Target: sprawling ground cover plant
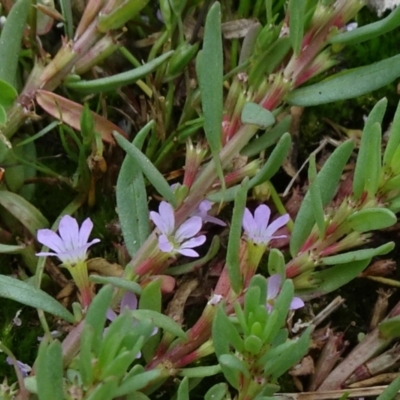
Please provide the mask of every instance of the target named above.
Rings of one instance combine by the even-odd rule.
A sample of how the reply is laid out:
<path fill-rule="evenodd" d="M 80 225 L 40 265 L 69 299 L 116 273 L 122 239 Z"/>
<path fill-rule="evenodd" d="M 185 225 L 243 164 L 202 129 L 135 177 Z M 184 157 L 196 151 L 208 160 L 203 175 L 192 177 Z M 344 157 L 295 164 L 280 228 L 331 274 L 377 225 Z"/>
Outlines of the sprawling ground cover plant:
<path fill-rule="evenodd" d="M 336 363 L 345 348 L 343 334 L 319 326 L 333 310 L 312 317 L 307 303 L 337 290 L 360 275 L 376 256 L 386 255 L 395 248 L 392 241 L 374 244 L 372 233 L 395 225 L 400 207 L 400 108 L 396 111 L 388 136 L 382 145 L 382 126 L 388 100 L 378 101 L 365 120 L 362 136 L 340 142 L 324 160 L 317 160 L 315 151 L 308 159 L 308 187 L 299 205 L 278 195 L 279 182 L 274 180 L 291 150 L 295 112 L 300 108 L 348 99 L 382 88 L 400 76 L 398 55 L 350 70 L 337 67 L 341 50 L 394 31 L 400 24 L 400 8 L 377 22 L 354 29 L 354 19 L 364 4 L 360 1 L 271 1 L 239 2 L 236 9 L 231 2 L 89 0 L 80 7 L 61 0 L 59 10 L 51 3 L 3 0 L 0 45 L 0 160 L 3 166 L 0 196 L 1 247 L 0 293 L 2 297 L 37 309 L 37 323 L 45 335 L 29 344 L 37 350 L 34 360 L 25 359 L 7 334 L 0 341 L 7 376 L 0 387 L 3 399 L 146 399 L 151 398 L 268 399 L 284 387 L 288 370 L 294 376 L 311 375 L 309 391 L 339 391 L 398 362 L 396 346 L 381 354 L 399 335 L 399 302 L 383 322 L 379 322 L 337 367 Z M 310 349 L 324 347 L 314 368 L 305 368 L 312 360 Z M 399 388 L 398 378 L 392 384 L 380 397 L 389 399 Z M 293 313 L 300 312 L 303 319 L 293 325 Z M 18 268 L 7 267 L 12 255 Z M 118 232 L 111 239 L 104 227 Z M 17 379 L 13 380 L 8 364 L 14 367 Z M 115 207 L 119 222 L 111 221 Z M 12 324 L 22 323 L 18 312 Z M 377 280 L 380 272 L 368 272 Z M 195 300 L 196 289 L 202 299 Z"/>

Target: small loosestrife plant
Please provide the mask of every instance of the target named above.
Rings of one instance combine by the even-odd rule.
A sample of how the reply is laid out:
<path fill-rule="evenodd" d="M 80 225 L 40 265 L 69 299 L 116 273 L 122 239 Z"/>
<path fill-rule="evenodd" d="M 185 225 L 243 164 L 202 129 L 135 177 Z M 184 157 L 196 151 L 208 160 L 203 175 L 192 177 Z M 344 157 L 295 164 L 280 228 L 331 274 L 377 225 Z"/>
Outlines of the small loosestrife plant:
<path fill-rule="evenodd" d="M 400 24 L 400 7 L 378 22 L 354 28 L 362 0 L 268 1 L 240 2 L 199 2 L 188 0 L 87 0 L 79 11 L 67 1 L 60 1 L 60 9 L 27 0 L 11 2 L 0 2 L 0 256 L 12 254 L 19 264 L 14 274 L 0 264 L 0 297 L 38 310 L 36 323 L 44 332 L 36 344 L 37 358 L 28 360 L 9 336 L 0 339 L 0 360 L 7 374 L 0 383 L 1 399 L 78 400 L 188 398 L 253 400 L 269 399 L 286 388 L 289 374 L 296 375 L 312 357 L 311 347 L 323 349 L 311 375 L 309 390 L 342 390 L 389 362 L 392 367 L 399 360 L 396 346 L 379 355 L 398 337 L 400 305 L 396 305 L 383 322 L 378 323 L 339 365 L 335 365 L 345 347 L 342 334 L 317 326 L 330 314 L 313 316 L 308 303 L 334 291 L 358 277 L 376 256 L 387 255 L 394 247 L 392 240 L 376 245 L 372 233 L 395 225 L 400 207 L 400 105 L 383 144 L 382 127 L 388 100 L 379 100 L 366 117 L 360 141 L 344 140 L 321 162 L 313 152 L 308 159 L 307 189 L 298 208 L 278 194 L 275 175 L 280 171 L 294 145 L 289 130 L 295 124 L 294 109 L 350 99 L 384 87 L 399 77 L 399 55 L 335 73 L 341 50 L 394 31 Z M 400 389 L 397 378 L 379 398 L 388 399 Z M 57 135 L 57 155 L 41 154 L 44 148 L 54 154 L 48 133 Z M 110 241 L 103 227 L 112 227 L 117 233 Z M 8 332 L 23 320 L 18 311 Z M 376 280 L 393 284 L 398 282 L 369 273 Z M 46 46 L 58 40 L 54 50 Z M 118 221 L 111 221 L 115 209 Z"/>

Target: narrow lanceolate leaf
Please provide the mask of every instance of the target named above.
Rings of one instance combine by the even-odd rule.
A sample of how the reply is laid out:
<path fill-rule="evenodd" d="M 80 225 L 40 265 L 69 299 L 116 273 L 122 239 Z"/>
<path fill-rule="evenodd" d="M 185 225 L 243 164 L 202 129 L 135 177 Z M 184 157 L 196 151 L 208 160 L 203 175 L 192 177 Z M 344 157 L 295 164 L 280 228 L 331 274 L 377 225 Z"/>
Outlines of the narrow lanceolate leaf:
<path fill-rule="evenodd" d="M 400 390 L 400 377 L 397 377 L 377 398 L 377 400 L 391 400 L 395 398 L 397 394 Z"/>
<path fill-rule="evenodd" d="M 186 376 L 181 382 L 178 388 L 177 395 L 177 400 L 190 400 L 189 395 L 189 380 Z"/>
<path fill-rule="evenodd" d="M 26 20 L 31 8 L 31 0 L 17 0 L 12 7 L 9 13 L 5 24 L 2 30 L 0 38 L 0 79 L 15 87 L 16 79 L 16 74 L 22 39 Z"/>
<path fill-rule="evenodd" d="M 0 79 L 0 106 L 6 108 L 12 105 L 18 94 L 14 87 L 12 85 L 5 81 Z"/>
<path fill-rule="evenodd" d="M 0 205 L 2 206 L 11 214 L 24 225 L 33 236 L 35 236 L 38 229 L 46 228 L 50 225 L 47 220 L 39 210 L 26 200 L 22 197 L 14 193 L 4 190 L 0 191 Z"/>
<path fill-rule="evenodd" d="M 123 137 L 116 132 L 114 132 L 114 136 L 118 144 L 126 151 L 129 156 L 133 158 L 137 168 L 139 168 L 158 192 L 162 196 L 173 206 L 176 207 L 176 200 L 174 195 L 168 183 L 162 175 L 146 156 L 133 144 L 132 144 Z"/>
<path fill-rule="evenodd" d="M 310 300 L 332 292 L 356 278 L 370 263 L 370 259 L 366 259 L 368 260 L 354 261 L 348 263 L 340 264 L 335 266 L 312 274 L 313 278 L 321 282 L 316 289 L 312 289 L 296 290 L 296 294 L 300 296 L 304 300 Z"/>
<path fill-rule="evenodd" d="M 201 97 L 204 120 L 204 129 L 218 173 L 221 182 L 224 182 L 222 168 L 219 156 L 219 152 L 222 147 L 222 138 L 221 131 L 222 127 L 223 105 L 223 55 L 221 29 L 221 14 L 220 5 L 217 1 L 210 9 L 206 19 L 203 48 L 198 54 L 196 64 L 196 69 L 198 77 Z"/>
<path fill-rule="evenodd" d="M 290 19 L 289 24 L 289 36 L 294 53 L 297 55 L 300 53 L 304 30 L 305 18 L 306 17 L 305 8 L 306 2 L 302 1 L 294 0 L 289 0 L 289 15 Z"/>
<path fill-rule="evenodd" d="M 339 43 L 348 45 L 352 45 L 360 43 L 380 36 L 397 28 L 400 24 L 400 7 L 397 7 L 385 18 L 375 22 L 358 28 L 332 37 L 329 41 L 331 43 Z"/>
<path fill-rule="evenodd" d="M 136 160 L 127 154 L 124 160 L 121 167 L 117 182 L 116 190 L 117 210 L 125 243 L 130 256 L 133 258 L 137 251 L 147 238 L 149 234 L 149 212 L 147 204 L 147 197 L 144 179 L 142 171 L 138 166 Z M 143 132 L 148 133 L 151 129 L 154 123 L 150 122 L 139 132 L 135 139 L 144 137 Z"/>
<path fill-rule="evenodd" d="M 134 83 L 143 77 L 154 71 L 156 69 L 169 58 L 173 55 L 173 51 L 165 53 L 157 58 L 135 69 L 107 77 L 89 81 L 84 80 L 80 80 L 76 82 L 72 82 L 65 84 L 69 88 L 84 93 L 98 93 L 112 91 L 124 86 Z"/>
<path fill-rule="evenodd" d="M 110 284 L 118 288 L 128 290 L 136 294 L 140 295 L 142 291 L 141 287 L 138 283 L 122 278 L 118 277 L 108 276 L 90 275 L 89 280 L 96 283 L 106 284 Z"/>
<path fill-rule="evenodd" d="M 61 121 L 75 129 L 80 130 L 80 121 L 83 110 L 83 106 L 56 94 L 42 90 L 38 90 L 36 93 L 36 99 L 39 105 L 47 112 L 55 118 Z M 94 129 L 101 134 L 103 140 L 109 143 L 114 143 L 112 132 L 116 131 L 125 136 L 127 134 L 117 126 L 105 118 L 93 112 L 92 113 L 94 121 Z"/>
<path fill-rule="evenodd" d="M 315 155 L 310 156 L 309 164 L 308 177 L 310 186 L 309 189 L 311 204 L 314 216 L 318 229 L 319 235 L 321 239 L 325 236 L 325 216 L 321 196 L 321 192 L 318 184 L 316 178 L 317 173 L 316 168 Z"/>
<path fill-rule="evenodd" d="M 377 139 L 374 137 L 379 134 L 374 126 L 381 123 L 387 106 L 387 99 L 383 98 L 377 103 L 371 111 L 368 117 L 364 128 L 359 152 L 356 165 L 353 182 L 353 193 L 356 199 L 359 199 L 365 189 L 366 181 L 371 178 L 368 176 L 369 168 L 369 164 L 373 161 L 369 157 L 377 151 L 380 151 L 380 145 L 377 150 L 372 146 L 376 146 Z"/>
<path fill-rule="evenodd" d="M 392 126 L 391 124 L 389 139 L 386 147 L 384 152 L 383 163 L 385 167 L 390 165 L 397 148 L 399 147 L 400 143 L 400 102 L 399 102 L 394 116 Z M 400 10 L 400 7 L 395 8 Z"/>
<path fill-rule="evenodd" d="M 376 248 L 370 249 L 365 249 L 353 251 L 333 256 L 327 257 L 322 258 L 321 260 L 324 265 L 333 265 L 346 263 L 355 261 L 359 261 L 369 259 L 369 261 L 373 257 L 386 254 L 393 250 L 395 246 L 394 242 L 389 242 L 385 244 Z"/>
<path fill-rule="evenodd" d="M 133 317 L 139 320 L 149 320 L 156 326 L 163 329 L 168 332 L 182 339 L 186 339 L 186 334 L 177 323 L 167 316 L 151 310 L 135 310 L 131 312 Z"/>
<path fill-rule="evenodd" d="M 75 322 L 74 316 L 56 300 L 45 292 L 30 285 L 22 281 L 4 275 L 0 275 L 0 297 L 7 298 L 18 302 L 44 311 L 62 318 L 71 323 Z"/>
<path fill-rule="evenodd" d="M 239 259 L 240 249 L 240 243 L 242 224 L 244 211 L 246 204 L 248 186 L 248 183 L 246 179 L 238 191 L 234 206 L 231 226 L 230 228 L 226 263 L 227 263 L 229 279 L 233 290 L 237 293 L 240 293 L 243 284 L 240 269 L 240 263 Z"/>
<path fill-rule="evenodd" d="M 333 76 L 321 82 L 302 88 L 292 91 L 285 99 L 290 105 L 305 106 L 310 106 L 333 102 L 357 97 L 371 92 L 391 83 L 400 76 L 400 54 L 396 56 L 365 66 L 344 71 Z"/>
<path fill-rule="evenodd" d="M 354 145 L 352 141 L 347 141 L 341 145 L 334 151 L 321 169 L 317 176 L 315 181 L 317 182 L 320 190 L 322 205 L 326 206 L 330 201 L 334 195 L 344 167 L 346 164 L 352 152 Z M 312 206 L 311 196 L 308 191 L 297 215 L 293 231 L 291 236 L 290 249 L 292 256 L 296 255 L 309 234 L 315 222 L 314 212 Z"/>
<path fill-rule="evenodd" d="M 60 399 L 64 398 L 63 387 L 63 376 L 62 353 L 61 343 L 56 340 L 48 345 L 44 340 L 40 346 L 36 372 L 38 395 L 40 400 L 47 400 Z"/>
<path fill-rule="evenodd" d="M 371 141 L 369 145 L 368 152 L 368 158 L 369 162 L 366 166 L 366 171 L 367 175 L 366 177 L 364 190 L 371 197 L 375 196 L 379 186 L 380 177 L 381 173 L 381 146 L 382 132 L 380 123 L 376 123 L 370 128 L 371 132 Z"/>
<path fill-rule="evenodd" d="M 264 182 L 271 179 L 279 169 L 283 163 L 290 148 L 291 144 L 291 137 L 289 133 L 285 133 L 281 138 L 272 152 L 268 158 L 266 162 L 259 172 L 249 181 L 249 189 Z"/>

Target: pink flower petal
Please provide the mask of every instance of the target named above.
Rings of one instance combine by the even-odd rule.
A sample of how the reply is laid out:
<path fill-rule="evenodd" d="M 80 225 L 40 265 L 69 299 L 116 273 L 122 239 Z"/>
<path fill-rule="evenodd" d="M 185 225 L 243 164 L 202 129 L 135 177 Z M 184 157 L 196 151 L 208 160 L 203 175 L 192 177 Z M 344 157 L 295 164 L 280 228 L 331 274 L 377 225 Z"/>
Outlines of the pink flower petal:
<path fill-rule="evenodd" d="M 127 308 L 130 310 L 136 310 L 137 308 L 138 303 L 136 295 L 132 292 L 128 291 L 126 291 L 121 300 L 121 310 Z"/>
<path fill-rule="evenodd" d="M 168 203 L 164 201 L 162 201 L 159 206 L 159 213 L 164 223 L 164 234 L 169 235 L 174 231 L 175 227 L 175 223 L 174 210 L 172 206 Z"/>
<path fill-rule="evenodd" d="M 170 253 L 174 248 L 173 244 L 170 241 L 166 235 L 160 235 L 160 237 L 158 239 L 158 245 L 159 249 L 163 252 Z"/>
<path fill-rule="evenodd" d="M 71 250 L 79 247 L 79 227 L 76 219 L 68 215 L 66 215 L 61 218 L 59 225 L 59 232 L 60 236 L 64 243 L 64 245 L 67 250 Z"/>
<path fill-rule="evenodd" d="M 304 304 L 305 305 L 303 300 L 297 297 L 294 297 L 292 300 L 290 307 L 291 310 L 296 310 L 300 308 L 304 307 Z"/>
<path fill-rule="evenodd" d="M 197 237 L 196 237 L 182 243 L 179 249 L 184 249 L 197 247 L 202 245 L 206 241 L 206 237 L 205 235 L 201 235 Z"/>
<path fill-rule="evenodd" d="M 91 232 L 93 228 L 93 223 L 90 218 L 86 218 L 83 222 L 79 231 L 79 235 L 78 242 L 79 246 L 83 246 L 87 244 Z"/>
<path fill-rule="evenodd" d="M 56 233 L 49 229 L 40 229 L 37 233 L 37 238 L 38 242 L 57 252 L 61 252 L 66 251 L 66 248 L 63 241 L 62 240 Z"/>
<path fill-rule="evenodd" d="M 252 214 L 248 208 L 245 208 L 242 224 L 244 231 L 248 234 L 255 231 L 257 228 L 257 226 L 255 222 Z"/>
<path fill-rule="evenodd" d="M 195 216 L 194 216 L 185 221 L 178 229 L 175 234 L 175 240 L 179 243 L 188 238 L 190 238 L 197 234 L 200 230 L 202 226 L 202 221 L 201 217 Z"/>
<path fill-rule="evenodd" d="M 268 278 L 267 296 L 267 300 L 271 300 L 276 298 L 281 288 L 281 276 L 278 274 L 274 274 Z"/>
<path fill-rule="evenodd" d="M 259 230 L 259 234 L 260 234 L 267 229 L 271 213 L 270 208 L 264 204 L 260 204 L 255 210 L 254 215 L 254 220 L 256 225 Z"/>
<path fill-rule="evenodd" d="M 280 228 L 286 225 L 290 218 L 289 214 L 284 214 L 286 215 L 283 215 L 274 220 L 268 227 L 265 232 L 266 237 L 267 236 L 269 236 L 272 238 L 274 233 Z"/>
<path fill-rule="evenodd" d="M 191 249 L 177 249 L 177 252 L 185 256 L 190 257 L 199 257 L 199 254 L 195 251 Z"/>

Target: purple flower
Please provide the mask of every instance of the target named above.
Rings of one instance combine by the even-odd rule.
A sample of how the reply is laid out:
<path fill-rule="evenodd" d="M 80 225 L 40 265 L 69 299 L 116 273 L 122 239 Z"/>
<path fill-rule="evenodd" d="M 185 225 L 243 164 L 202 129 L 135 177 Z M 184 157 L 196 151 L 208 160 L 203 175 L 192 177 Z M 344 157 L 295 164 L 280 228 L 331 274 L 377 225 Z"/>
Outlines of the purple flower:
<path fill-rule="evenodd" d="M 197 209 L 192 215 L 193 216 L 198 216 L 202 218 L 203 223 L 209 222 L 218 225 L 222 226 L 226 226 L 226 223 L 220 219 L 217 218 L 208 214 L 208 212 L 212 207 L 213 203 L 208 200 L 203 200 L 199 205 Z"/>
<path fill-rule="evenodd" d="M 246 237 L 255 244 L 261 244 L 266 246 L 272 239 L 286 238 L 286 235 L 273 236 L 275 232 L 289 221 L 290 217 L 288 214 L 279 217 L 269 225 L 268 225 L 271 213 L 270 208 L 263 204 L 255 208 L 254 217 L 247 207 L 245 210 L 242 224 Z"/>
<path fill-rule="evenodd" d="M 198 216 L 194 216 L 185 221 L 175 232 L 175 222 L 174 211 L 172 207 L 169 203 L 162 201 L 159 206 L 159 212 L 150 211 L 150 218 L 161 232 L 158 241 L 158 247 L 163 252 L 174 254 L 178 253 L 190 257 L 197 257 L 200 255 L 195 251 L 191 249 L 202 245 L 206 239 L 205 235 L 194 237 L 200 230 L 202 226 L 202 219 Z"/>
<path fill-rule="evenodd" d="M 136 295 L 132 292 L 128 291 L 126 291 L 121 300 L 120 307 L 120 312 L 127 308 L 129 310 L 136 310 L 137 308 L 138 303 Z M 108 320 L 112 322 L 113 321 L 117 318 L 117 314 L 110 308 L 107 312 L 106 316 Z"/>
<path fill-rule="evenodd" d="M 40 256 L 57 256 L 64 264 L 73 265 L 86 260 L 87 256 L 87 251 L 90 246 L 101 241 L 98 239 L 94 239 L 90 242 L 88 242 L 89 236 L 93 228 L 93 224 L 89 217 L 82 224 L 80 229 L 76 220 L 76 219 L 68 215 L 67 216 L 62 217 L 59 224 L 59 235 L 49 229 L 40 229 L 37 233 L 37 240 L 42 244 L 50 248 L 53 252 L 40 252 L 35 255 Z"/>
<path fill-rule="evenodd" d="M 6 359 L 7 364 L 16 366 L 19 370 L 24 378 L 28 376 L 32 369 L 30 366 L 18 360 L 15 360 L 15 361 L 10 357 L 8 356 Z"/>
<path fill-rule="evenodd" d="M 269 313 L 273 310 L 274 303 L 281 289 L 282 279 L 279 274 L 274 274 L 268 278 L 267 299 L 266 306 Z M 293 297 L 292 301 L 289 308 L 291 310 L 295 310 L 300 308 L 304 306 L 303 300 L 297 297 Z"/>

